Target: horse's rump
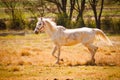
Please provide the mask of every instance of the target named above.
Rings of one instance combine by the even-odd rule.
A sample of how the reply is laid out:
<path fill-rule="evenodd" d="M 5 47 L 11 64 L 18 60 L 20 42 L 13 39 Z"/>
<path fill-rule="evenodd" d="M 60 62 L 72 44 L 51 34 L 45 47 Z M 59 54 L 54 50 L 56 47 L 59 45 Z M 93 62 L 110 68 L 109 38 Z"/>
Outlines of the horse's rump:
<path fill-rule="evenodd" d="M 107 43 L 107 44 L 112 46 L 112 44 L 108 37 L 106 36 L 102 30 L 98 29 L 93 29 L 96 33 L 97 36 L 95 37 L 97 37 L 103 41 Z"/>

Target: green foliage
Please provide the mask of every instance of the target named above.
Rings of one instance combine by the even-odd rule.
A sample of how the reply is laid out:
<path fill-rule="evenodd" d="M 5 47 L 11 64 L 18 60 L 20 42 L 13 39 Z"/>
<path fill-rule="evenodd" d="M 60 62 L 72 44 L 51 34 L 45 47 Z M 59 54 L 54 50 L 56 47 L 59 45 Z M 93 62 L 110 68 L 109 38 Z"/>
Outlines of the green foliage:
<path fill-rule="evenodd" d="M 78 28 L 85 27 L 84 20 L 81 18 L 79 18 L 78 21 L 75 22 L 75 27 Z"/>
<path fill-rule="evenodd" d="M 16 30 L 20 30 L 24 29 L 24 27 L 23 22 L 24 24 L 23 20 L 19 19 L 16 19 L 13 23 L 13 21 L 11 21 L 11 25 L 10 29 Z"/>
<path fill-rule="evenodd" d="M 59 25 L 63 25 L 61 26 L 67 27 L 67 25 L 69 22 L 67 16 L 68 15 L 62 14 L 57 14 L 56 21 L 56 23 Z"/>
<path fill-rule="evenodd" d="M 32 19 L 28 22 L 27 27 L 28 25 L 28 29 L 33 30 L 35 29 L 37 20 L 34 16 L 34 18 L 30 18 Z"/>
<path fill-rule="evenodd" d="M 120 4 L 120 0 L 105 0 L 105 3 L 106 5 L 117 4 L 119 5 Z"/>
<path fill-rule="evenodd" d="M 116 33 L 120 33 L 120 19 L 116 20 L 114 22 L 114 32 Z"/>
<path fill-rule="evenodd" d="M 4 20 L 2 19 L 0 19 L 0 30 L 5 30 L 6 29 L 6 25 Z"/>
<path fill-rule="evenodd" d="M 86 21 L 86 26 L 90 28 L 95 28 L 96 26 L 94 20 L 90 19 L 92 18 L 87 18 Z"/>
<path fill-rule="evenodd" d="M 111 30 L 113 25 L 110 23 L 112 23 L 112 19 L 107 16 L 106 15 L 105 19 L 102 20 L 103 27 L 101 28 L 103 29 L 107 31 L 107 30 Z"/>
<path fill-rule="evenodd" d="M 115 19 L 111 18 L 108 16 L 106 16 L 102 21 L 102 29 L 108 32 L 113 33 L 120 33 L 120 19 Z"/>
<path fill-rule="evenodd" d="M 14 16 L 13 20 L 11 20 L 10 24 L 9 28 L 10 26 L 10 29 L 19 30 L 21 30 L 25 28 L 24 24 L 25 26 L 25 23 L 22 17 L 22 12 L 20 10 L 16 10 Z"/>
<path fill-rule="evenodd" d="M 56 21 L 57 25 L 61 25 L 67 28 L 76 28 L 81 27 L 81 21 L 79 20 L 78 22 L 69 20 L 67 15 L 65 14 L 58 14 L 56 18 Z"/>

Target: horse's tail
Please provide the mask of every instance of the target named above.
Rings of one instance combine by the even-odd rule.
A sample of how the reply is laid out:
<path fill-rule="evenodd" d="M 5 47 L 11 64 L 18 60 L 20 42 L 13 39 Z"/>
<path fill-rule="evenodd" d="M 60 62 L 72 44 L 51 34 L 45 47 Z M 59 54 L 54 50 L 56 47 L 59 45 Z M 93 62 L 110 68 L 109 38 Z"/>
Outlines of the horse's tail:
<path fill-rule="evenodd" d="M 107 43 L 108 45 L 112 46 L 113 45 L 109 39 L 102 30 L 98 29 L 94 29 L 96 33 L 96 35 L 98 35 L 100 39 Z"/>

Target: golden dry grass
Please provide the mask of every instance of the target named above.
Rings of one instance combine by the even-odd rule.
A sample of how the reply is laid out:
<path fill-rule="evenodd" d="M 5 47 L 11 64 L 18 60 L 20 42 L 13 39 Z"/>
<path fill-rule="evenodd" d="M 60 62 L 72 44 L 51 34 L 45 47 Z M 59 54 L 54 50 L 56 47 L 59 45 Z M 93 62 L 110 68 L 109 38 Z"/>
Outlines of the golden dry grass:
<path fill-rule="evenodd" d="M 36 35 L 16 36 L 12 36 L 0 37 L 0 80 L 9 80 L 7 79 L 14 80 L 18 79 L 21 80 L 27 80 L 25 79 L 31 80 L 35 79 L 36 80 L 46 79 L 51 80 L 60 79 L 64 79 L 68 80 L 73 79 L 82 79 L 92 80 L 90 79 L 109 80 L 109 79 L 114 80 L 112 79 L 119 80 L 120 78 L 120 36 L 112 36 L 108 37 L 113 41 L 114 46 L 110 47 L 111 46 L 106 46 L 101 42 L 96 42 L 95 44 L 100 47 L 99 48 L 95 56 L 95 58 L 97 66 L 82 66 L 85 65 L 90 61 L 91 57 L 89 52 L 84 46 L 80 44 L 73 46 L 66 47 L 62 47 L 61 54 L 61 58 L 62 60 L 60 66 L 54 64 L 56 60 L 51 54 L 52 48 L 53 48 L 53 44 L 49 38 L 49 37 L 44 34 L 38 34 L 40 35 Z"/>

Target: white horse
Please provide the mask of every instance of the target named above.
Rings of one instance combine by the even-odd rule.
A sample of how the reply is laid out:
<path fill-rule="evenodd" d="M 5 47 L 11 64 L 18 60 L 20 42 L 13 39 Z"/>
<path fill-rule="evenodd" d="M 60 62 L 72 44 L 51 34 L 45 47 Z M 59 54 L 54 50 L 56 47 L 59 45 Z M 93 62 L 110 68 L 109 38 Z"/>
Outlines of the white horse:
<path fill-rule="evenodd" d="M 36 34 L 43 29 L 44 29 L 46 33 L 50 36 L 55 45 L 55 46 L 52 52 L 52 55 L 57 58 L 57 61 L 56 63 L 60 64 L 59 63 L 60 57 L 61 47 L 64 46 L 69 46 L 74 45 L 80 43 L 81 43 L 86 47 L 87 47 L 91 54 L 91 63 L 94 64 L 95 64 L 95 61 L 94 56 L 98 48 L 99 47 L 94 46 L 93 44 L 95 37 L 99 37 L 99 38 L 107 43 L 107 44 L 112 45 L 112 44 L 108 38 L 103 32 L 102 30 L 94 28 L 88 28 L 84 27 L 84 28 L 71 29 L 67 29 L 62 26 L 57 26 L 54 22 L 49 19 L 42 18 L 38 18 L 38 23 L 37 21 L 36 27 L 34 31 Z M 56 52 L 57 49 L 58 51 L 58 55 L 57 57 L 53 54 Z"/>

